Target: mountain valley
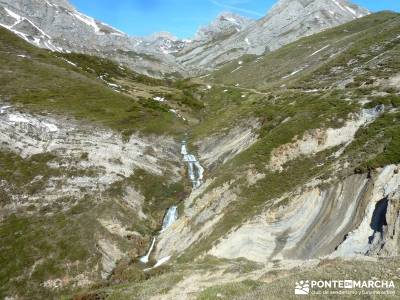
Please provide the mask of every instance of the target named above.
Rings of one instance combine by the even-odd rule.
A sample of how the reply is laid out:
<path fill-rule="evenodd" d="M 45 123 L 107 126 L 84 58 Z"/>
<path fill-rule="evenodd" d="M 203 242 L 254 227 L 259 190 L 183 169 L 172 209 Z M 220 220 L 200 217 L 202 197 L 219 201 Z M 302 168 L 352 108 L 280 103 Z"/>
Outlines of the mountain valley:
<path fill-rule="evenodd" d="M 232 13 L 223 13 L 211 24 L 200 29 L 192 40 L 179 40 L 166 32 L 143 38 L 132 37 L 80 13 L 66 0 L 0 0 L 0 298 L 16 299 L 294 299 L 295 284 L 301 280 L 370 279 L 394 280 L 395 287 L 385 299 L 400 294 L 400 14 L 388 11 L 374 13 L 343 0 L 328 1 L 312 0 L 279 1 L 266 16 L 258 20 L 251 20 Z"/>

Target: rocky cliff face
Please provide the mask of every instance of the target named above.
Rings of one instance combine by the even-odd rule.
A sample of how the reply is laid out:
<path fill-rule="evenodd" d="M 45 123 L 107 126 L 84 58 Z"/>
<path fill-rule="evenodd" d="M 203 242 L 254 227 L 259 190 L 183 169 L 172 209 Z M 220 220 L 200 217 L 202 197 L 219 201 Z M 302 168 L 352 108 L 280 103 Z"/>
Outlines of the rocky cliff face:
<path fill-rule="evenodd" d="M 350 21 L 357 18 L 367 15 L 368 11 L 345 0 L 331 0 L 327 1 L 319 0 L 303 0 L 299 1 L 285 0 L 279 0 L 266 16 L 260 19 L 232 35 L 225 36 L 213 41 L 209 41 L 192 50 L 188 49 L 178 57 L 178 61 L 190 69 L 193 66 L 200 66 L 204 70 L 211 70 L 225 63 L 238 58 L 245 54 L 251 54 L 260 55 L 266 52 L 275 50 L 302 37 L 307 36 Z"/>
<path fill-rule="evenodd" d="M 226 12 L 221 14 L 210 24 L 199 29 L 194 38 L 194 41 L 198 41 L 200 43 L 204 43 L 222 39 L 241 31 L 245 28 L 252 25 L 255 22 L 252 20 L 233 13 Z"/>
<path fill-rule="evenodd" d="M 54 170 L 64 169 L 66 174 L 61 173 L 47 178 L 42 191 L 34 196 L 21 192 L 15 200 L 2 207 L 3 213 L 11 213 L 29 206 L 35 207 L 39 210 L 46 206 L 50 206 L 62 198 L 71 198 L 80 199 L 85 195 L 98 195 L 110 188 L 113 183 L 132 176 L 137 169 L 141 169 L 156 175 L 161 175 L 169 168 L 177 181 L 180 177 L 179 170 L 174 166 L 179 159 L 175 154 L 178 146 L 172 139 L 165 139 L 151 138 L 146 141 L 138 137 L 133 137 L 127 142 L 123 141 L 122 136 L 105 129 L 101 130 L 88 126 L 83 126 L 78 123 L 72 124 L 66 120 L 59 120 L 21 113 L 12 108 L 6 108 L 0 115 L 0 138 L 6 150 L 17 154 L 25 159 L 51 152 L 54 156 L 48 166 Z M 138 214 L 142 214 L 143 201 L 137 192 L 130 192 L 131 197 L 127 197 L 127 204 L 136 209 Z M 68 175 L 68 170 L 75 170 L 73 176 Z M 39 176 L 32 181 L 42 181 Z M 67 208 L 74 204 L 65 202 Z M 164 163 L 170 159 L 169 167 Z M 152 155 L 145 154 L 151 151 Z"/>
<path fill-rule="evenodd" d="M 83 262 L 79 258 L 75 263 L 77 268 L 74 272 L 75 278 L 50 280 L 41 283 L 47 289 L 57 289 L 69 285 L 84 286 L 101 278 L 106 279 L 111 275 L 118 261 L 131 255 L 135 257 L 145 251 L 146 238 L 139 232 L 130 229 L 131 221 L 156 226 L 163 213 L 163 208 L 155 221 L 152 216 L 145 213 L 146 200 L 142 190 L 132 182 L 127 183 L 138 176 L 137 172 L 154 176 L 161 176 L 170 171 L 172 181 L 180 181 L 181 177 L 178 166 L 178 144 L 171 138 L 146 137 L 132 136 L 128 141 L 109 129 L 95 127 L 65 118 L 53 118 L 22 112 L 12 107 L 1 108 L 0 118 L 1 164 L 15 163 L 14 174 L 11 178 L 0 176 L 0 221 L 7 222 L 12 215 L 22 218 L 28 214 L 33 217 L 40 215 L 48 222 L 37 228 L 37 240 L 41 241 L 41 230 L 50 225 L 53 217 L 57 220 L 60 213 L 67 212 L 80 203 L 91 209 L 82 208 L 78 210 L 78 215 L 86 214 L 85 220 L 91 222 L 83 226 L 82 220 L 71 221 L 75 218 L 71 215 L 69 220 L 79 226 L 79 230 L 91 230 L 89 235 L 82 234 L 81 239 L 86 245 L 81 245 L 83 251 L 90 250 L 86 257 L 91 268 L 78 274 Z M 57 235 L 69 234 L 75 231 L 67 226 L 57 230 Z M 70 262 L 61 259 L 56 262 L 64 269 Z M 22 169 L 18 162 L 20 159 L 29 163 Z M 94 206 L 114 207 L 112 209 L 98 210 Z M 42 258 L 37 264 L 47 263 L 47 258 Z M 52 234 L 53 243 L 57 243 L 57 238 Z M 97 256 L 102 257 L 99 263 Z"/>
<path fill-rule="evenodd" d="M 180 69 L 171 57 L 157 47 L 149 47 L 144 40 L 128 36 L 124 33 L 79 12 L 67 1 L 51 1 L 29 0 L 15 1 L 1 0 L 0 5 L 0 22 L 2 26 L 7 28 L 34 45 L 54 51 L 69 52 L 69 51 L 104 56 L 118 61 L 142 73 L 160 77 L 161 72 L 171 73 Z M 166 38 L 165 41 L 172 41 Z"/>
<path fill-rule="evenodd" d="M 139 72 L 158 77 L 174 73 L 185 75 L 198 75 L 214 69 L 245 54 L 253 54 L 260 55 L 266 51 L 271 51 L 300 38 L 366 15 L 369 12 L 344 0 L 332 0 L 328 1 L 316 0 L 310 1 L 302 0 L 294 1 L 280 0 L 265 17 L 257 21 L 250 20 L 232 13 L 223 13 L 211 24 L 200 29 L 192 40 L 179 40 L 168 34 L 158 34 L 151 37 L 137 38 L 129 36 L 105 24 L 79 12 L 67 1 L 50 1 L 27 0 L 16 1 L 2 0 L 0 4 L 0 25 L 7 28 L 38 47 L 48 48 L 53 51 L 69 51 L 93 54 L 111 58 L 129 66 Z"/>
<path fill-rule="evenodd" d="M 398 240 L 392 241 L 398 221 L 399 215 L 397 196 L 400 186 L 399 166 L 392 165 L 380 170 L 371 177 L 366 175 L 354 175 L 338 181 L 333 173 L 328 180 L 323 181 L 313 178 L 299 189 L 293 190 L 267 203 L 262 212 L 236 227 L 216 242 L 214 247 L 207 252 L 212 256 L 229 259 L 246 258 L 252 261 L 263 262 L 277 260 L 301 260 L 324 257 L 328 255 L 341 256 L 365 255 L 376 252 L 383 253 L 400 251 Z M 230 182 L 214 189 L 211 178 L 200 189 L 195 191 L 185 202 L 185 213 L 173 226 L 161 234 L 155 255 L 162 257 L 182 253 L 195 243 L 218 229 L 218 224 L 231 205 L 240 200 L 240 189 Z M 292 154 L 309 156 L 340 146 L 339 150 L 331 155 L 339 159 L 348 144 L 351 143 L 357 130 L 375 120 L 382 111 L 379 107 L 361 113 L 351 119 L 342 127 L 335 130 L 317 130 L 320 134 L 312 135 L 295 142 L 291 146 L 283 145 L 283 149 L 279 150 L 279 166 L 287 164 L 289 160 L 295 160 Z M 209 152 L 218 161 L 218 156 L 225 157 L 224 153 L 230 153 L 226 143 L 218 144 L 208 137 L 202 143 L 202 159 L 210 167 Z M 247 140 L 247 146 L 233 145 L 237 156 L 257 141 L 244 129 L 230 137 L 231 141 Z M 251 187 L 263 178 L 263 174 L 250 171 L 245 174 L 236 174 L 246 180 Z M 269 168 L 278 157 L 273 151 Z M 273 167 L 273 172 L 281 172 L 285 169 Z M 211 152 L 203 150 L 213 148 Z M 227 134 L 222 141 L 229 138 Z M 301 140 L 302 146 L 297 146 Z M 289 204 L 284 204 L 290 198 Z M 385 245 L 388 250 L 383 250 Z"/>
<path fill-rule="evenodd" d="M 283 260 L 320 258 L 327 255 L 342 256 L 366 255 L 381 247 L 385 245 L 394 253 L 398 253 L 400 245 L 396 241 L 394 246 L 390 235 L 383 233 L 388 231 L 386 220 L 387 212 L 392 220 L 391 228 L 397 226 L 398 210 L 395 195 L 400 190 L 399 166 L 388 166 L 369 179 L 364 176 L 353 175 L 341 182 L 330 185 L 326 190 L 311 185 L 307 187 L 305 191 L 294 197 L 292 204 L 288 206 L 284 205 L 277 210 L 271 210 L 256 217 L 232 232 L 210 251 L 210 254 L 225 258 L 236 258 L 243 257 L 255 261 L 263 262 L 275 259 Z M 380 207 L 382 202 L 386 202 L 387 198 L 391 199 L 391 209 L 388 213 L 386 207 Z"/>

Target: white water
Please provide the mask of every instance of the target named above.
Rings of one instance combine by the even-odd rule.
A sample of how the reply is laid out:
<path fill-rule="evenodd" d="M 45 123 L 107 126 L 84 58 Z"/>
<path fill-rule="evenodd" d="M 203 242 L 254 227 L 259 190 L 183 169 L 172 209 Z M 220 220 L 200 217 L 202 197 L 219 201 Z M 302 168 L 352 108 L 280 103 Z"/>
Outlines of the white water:
<path fill-rule="evenodd" d="M 177 206 L 173 206 L 169 208 L 164 218 L 161 232 L 162 232 L 172 225 L 178 218 Z"/>
<path fill-rule="evenodd" d="M 11 108 L 11 106 L 7 105 L 8 106 L 4 106 L 0 107 L 0 114 L 4 114 L 5 113 L 7 109 Z"/>
<path fill-rule="evenodd" d="M 168 209 L 168 210 L 164 218 L 161 232 L 160 233 L 167 229 L 169 227 L 176 221 L 178 217 L 177 206 L 173 206 Z M 156 240 L 156 236 L 155 238 L 154 236 L 150 247 L 146 255 L 141 257 L 139 259 L 142 263 L 146 264 L 149 262 L 149 258 L 154 248 Z M 146 269 L 143 271 L 147 271 L 149 270 L 157 267 L 167 262 L 170 258 L 170 257 L 166 258 L 163 258 L 156 262 L 156 264 L 151 268 Z"/>
<path fill-rule="evenodd" d="M 143 263 L 147 264 L 149 262 L 149 258 L 152 252 L 155 245 L 156 238 L 154 236 L 152 242 L 152 243 L 146 255 L 140 258 L 139 260 Z"/>
<path fill-rule="evenodd" d="M 189 177 L 192 182 L 193 188 L 198 188 L 202 184 L 204 169 L 200 164 L 194 155 L 188 153 L 185 141 L 182 141 L 181 152 L 183 156 L 183 161 L 188 163 L 188 169 Z M 161 233 L 171 226 L 178 218 L 178 213 L 177 206 L 171 206 L 168 210 L 163 220 L 162 229 L 160 232 Z M 139 260 L 146 265 L 149 261 L 149 258 L 154 248 L 156 240 L 156 237 L 154 237 L 151 245 L 146 255 L 141 257 Z M 171 257 L 170 256 L 159 259 L 153 267 L 145 269 L 144 271 L 147 271 L 157 267 L 169 261 Z"/>
<path fill-rule="evenodd" d="M 168 257 L 161 258 L 159 261 L 158 259 L 157 263 L 152 267 L 155 268 L 164 264 L 170 260 L 171 256 L 166 256 Z"/>
<path fill-rule="evenodd" d="M 186 143 L 184 140 L 182 143 L 181 149 L 181 153 L 183 156 L 183 161 L 188 163 L 188 168 L 189 178 L 192 182 L 192 185 L 194 189 L 198 188 L 203 183 L 204 169 L 198 161 L 195 156 L 189 153 L 188 154 Z"/>
<path fill-rule="evenodd" d="M 162 258 L 156 262 L 156 264 L 152 267 L 144 269 L 145 272 L 156 268 L 166 263 L 170 260 L 171 256 L 167 256 L 167 257 Z"/>

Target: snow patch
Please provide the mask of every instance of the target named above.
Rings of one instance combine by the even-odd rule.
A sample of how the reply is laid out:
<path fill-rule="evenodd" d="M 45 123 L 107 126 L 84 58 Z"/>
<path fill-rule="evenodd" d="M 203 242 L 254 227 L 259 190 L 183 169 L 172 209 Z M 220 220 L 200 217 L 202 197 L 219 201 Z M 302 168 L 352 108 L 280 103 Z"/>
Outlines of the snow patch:
<path fill-rule="evenodd" d="M 185 122 L 186 120 L 186 118 L 181 115 L 177 110 L 173 109 L 169 109 L 170 112 L 174 114 L 178 117 L 184 120 Z"/>
<path fill-rule="evenodd" d="M 52 4 L 46 0 L 45 2 L 48 6 L 53 7 L 58 7 L 56 5 Z"/>
<path fill-rule="evenodd" d="M 8 116 L 9 121 L 15 123 L 30 123 L 30 120 L 23 116 L 12 114 Z"/>
<path fill-rule="evenodd" d="M 233 73 L 237 71 L 243 67 L 241 66 L 238 67 L 231 71 L 231 73 Z"/>
<path fill-rule="evenodd" d="M 336 0 L 332 0 L 340 9 L 346 12 L 346 9 L 338 2 Z"/>
<path fill-rule="evenodd" d="M 344 7 L 351 13 L 356 16 L 357 16 L 357 15 L 356 11 L 351 8 L 347 6 Z"/>
<path fill-rule="evenodd" d="M 159 260 L 157 262 L 153 267 L 154 268 L 156 268 L 164 264 L 170 260 L 171 258 L 171 256 L 167 256 L 167 257 L 162 258 Z"/>
<path fill-rule="evenodd" d="M 9 114 L 8 117 L 9 122 L 14 123 L 21 123 L 28 124 L 35 127 L 42 128 L 46 131 L 49 132 L 54 132 L 58 131 L 58 127 L 56 125 L 46 122 L 31 118 L 29 118 L 26 116 L 19 114 Z M 2 112 L 4 112 L 4 110 L 2 107 Z"/>
<path fill-rule="evenodd" d="M 77 64 L 74 63 L 64 58 L 61 59 L 63 60 L 69 64 L 75 67 L 78 67 Z"/>
<path fill-rule="evenodd" d="M 160 102 L 164 102 L 167 100 L 163 97 L 157 96 L 158 97 L 154 97 L 153 100 Z"/>
<path fill-rule="evenodd" d="M 284 79 L 288 78 L 304 70 L 304 68 L 302 68 L 297 70 L 296 70 L 291 73 L 290 74 L 283 77 L 281 78 Z"/>
<path fill-rule="evenodd" d="M 71 14 L 71 15 L 75 17 L 82 22 L 91 27 L 94 29 L 95 33 L 100 34 L 101 34 L 100 29 L 97 24 L 95 20 L 92 18 L 80 13 L 76 11 L 75 12 Z"/>
<path fill-rule="evenodd" d="M 107 86 L 108 85 L 114 88 L 121 88 L 119 85 L 107 82 Z"/>
<path fill-rule="evenodd" d="M 237 20 L 231 17 L 224 16 L 224 19 L 238 26 L 240 26 L 240 25 Z"/>
<path fill-rule="evenodd" d="M 42 122 L 43 125 L 45 125 L 43 126 L 47 128 L 49 132 L 56 132 L 58 131 L 58 127 L 56 125 L 45 122 Z"/>
<path fill-rule="evenodd" d="M 17 21 L 14 24 L 10 26 L 3 24 L 0 23 L 0 26 L 4 27 L 11 31 L 28 42 L 37 46 L 38 47 L 44 47 L 54 52 L 55 51 L 60 52 L 64 52 L 64 50 L 63 49 L 52 44 L 51 40 L 50 42 L 51 37 L 40 28 L 34 23 L 30 20 L 15 13 L 9 9 L 5 8 L 4 8 L 6 11 L 8 15 L 9 15 Z M 13 27 L 17 25 L 22 21 L 26 21 L 30 23 L 32 27 L 33 27 L 40 32 L 41 36 L 39 37 L 32 37 L 24 33 L 14 29 Z M 41 44 L 42 40 L 44 39 L 43 44 Z M 45 39 L 48 39 L 47 42 Z"/>
<path fill-rule="evenodd" d="M 23 18 L 19 15 L 13 12 L 7 8 L 4 7 L 4 8 L 8 15 L 17 20 L 17 21 L 18 22 L 11 26 L 13 26 L 17 24 L 23 20 Z"/>
<path fill-rule="evenodd" d="M 326 49 L 330 47 L 330 45 L 326 45 L 326 46 L 316 51 L 309 56 L 310 57 L 311 57 L 317 54 Z"/>

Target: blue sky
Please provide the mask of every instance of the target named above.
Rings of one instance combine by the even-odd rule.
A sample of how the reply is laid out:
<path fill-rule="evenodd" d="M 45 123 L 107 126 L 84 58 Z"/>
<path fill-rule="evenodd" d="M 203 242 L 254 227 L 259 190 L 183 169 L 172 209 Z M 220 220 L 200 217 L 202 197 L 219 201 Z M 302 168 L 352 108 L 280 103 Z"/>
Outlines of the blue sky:
<path fill-rule="evenodd" d="M 215 18 L 220 13 L 224 11 L 232 11 L 251 18 L 257 19 L 264 15 L 277 0 L 93 0 L 70 0 L 81 12 L 107 23 L 131 35 L 138 36 L 148 35 L 160 31 L 167 31 L 181 38 L 191 38 L 199 27 L 199 26 L 207 24 Z M 353 2 L 363 6 L 372 11 L 389 10 L 400 11 L 400 0 L 354 0 Z"/>

